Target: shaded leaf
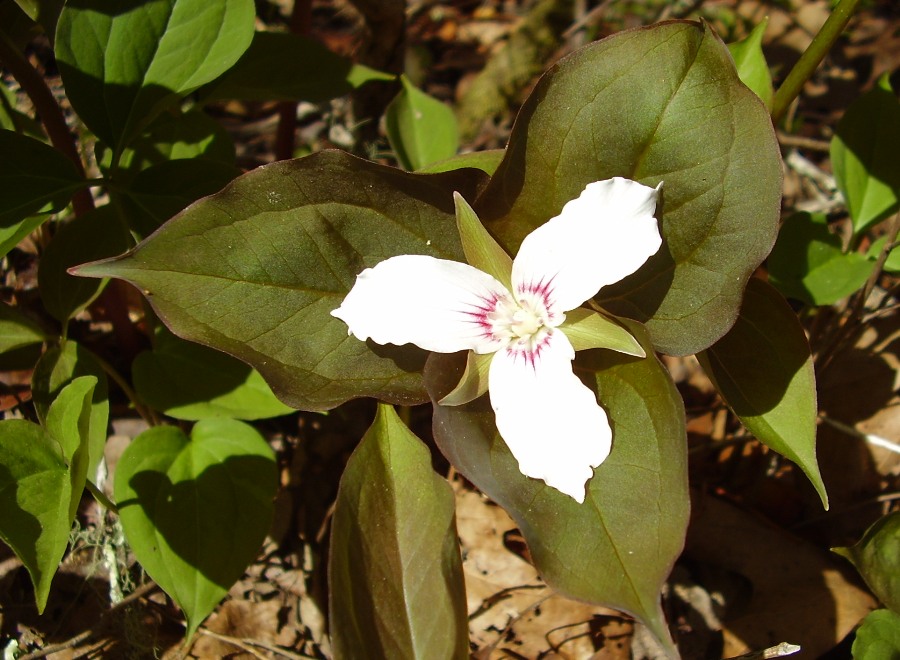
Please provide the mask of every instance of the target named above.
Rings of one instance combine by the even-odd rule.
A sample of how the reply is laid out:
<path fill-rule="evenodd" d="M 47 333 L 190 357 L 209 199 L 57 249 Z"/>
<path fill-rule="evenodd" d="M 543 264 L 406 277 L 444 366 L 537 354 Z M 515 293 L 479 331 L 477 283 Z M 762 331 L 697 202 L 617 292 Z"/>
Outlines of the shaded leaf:
<path fill-rule="evenodd" d="M 867 584 L 877 598 L 896 614 L 900 614 L 900 511 L 894 511 L 875 522 L 864 534 L 858 543 L 850 547 L 833 549 L 834 551 L 851 561 L 865 580 Z"/>
<path fill-rule="evenodd" d="M 822 214 L 811 214 L 803 212 L 792 215 L 785 221 L 768 261 L 768 265 L 771 283 L 785 295 L 812 305 L 830 305 L 850 295 L 863 285 L 873 270 L 873 262 L 861 253 L 843 253 L 840 237 L 829 231 L 826 217 Z"/>
<path fill-rule="evenodd" d="M 63 323 L 90 304 L 100 293 L 105 283 L 74 277 L 67 272 L 70 267 L 89 261 L 117 255 L 134 243 L 112 206 L 106 205 L 90 211 L 61 226 L 46 249 L 39 264 L 38 281 L 42 301 L 48 312 Z"/>
<path fill-rule="evenodd" d="M 433 472 L 429 449 L 402 423 L 392 407 L 380 404 L 375 421 L 351 457 L 341 479 L 333 521 L 329 566 L 331 638 L 337 657 L 372 658 L 469 658 L 469 648 L 465 592 L 456 530 L 453 493 L 446 481 Z"/>
<path fill-rule="evenodd" d="M 36 603 L 39 613 L 45 608 L 53 576 L 66 550 L 71 526 L 85 482 L 87 433 L 91 393 L 95 379 L 87 377 L 75 381 L 61 391 L 59 398 L 51 405 L 50 419 L 46 430 L 26 420 L 8 420 L 0 422 L 0 538 L 13 549 L 28 571 L 34 586 Z"/>
<path fill-rule="evenodd" d="M 157 115 L 185 95 L 217 77 L 232 66 L 249 45 L 253 35 L 255 8 L 253 0 L 221 0 L 211 3 L 204 0 L 129 0 L 113 4 L 98 0 L 69 0 L 61 13 L 57 27 L 56 55 L 68 97 L 79 116 L 92 131 L 118 153 Z"/>
<path fill-rule="evenodd" d="M 197 422 L 188 438 L 179 428 L 159 426 L 140 434 L 127 448 L 117 465 L 114 489 L 125 534 L 138 560 L 147 572 L 186 613 L 188 639 L 254 559 L 269 528 L 273 513 L 273 499 L 277 486 L 275 461 L 271 450 L 262 437 L 251 427 L 235 420 L 220 419 Z"/>
<path fill-rule="evenodd" d="M 490 175 L 494 173 L 502 160 L 505 150 L 501 149 L 490 150 L 460 154 L 447 159 L 435 162 L 419 169 L 419 173 L 440 173 L 465 168 L 477 168 Z"/>
<path fill-rule="evenodd" d="M 30 18 L 42 26 L 45 32 L 52 41 L 54 37 L 58 19 L 65 0 L 14 0 Z"/>
<path fill-rule="evenodd" d="M 418 170 L 430 164 L 450 158 L 455 154 L 459 146 L 459 139 L 456 118 L 451 108 L 418 89 L 405 76 L 401 76 L 402 89 L 385 110 L 385 125 L 389 141 L 401 166 L 407 170 Z"/>
<path fill-rule="evenodd" d="M 565 595 L 632 613 L 644 622 L 673 655 L 674 651 L 660 606 L 660 590 L 683 544 L 688 518 L 687 459 L 683 404 L 663 365 L 654 357 L 647 333 L 638 324 L 629 323 L 627 327 L 646 349 L 649 357 L 640 359 L 605 350 L 587 351 L 577 354 L 575 370 L 601 394 L 600 401 L 608 413 L 613 431 L 613 447 L 610 456 L 593 474 L 584 504 L 520 473 L 516 461 L 496 431 L 494 416 L 487 396 L 459 407 L 435 406 L 433 427 L 435 440 L 444 455 L 464 475 L 513 517 L 526 539 L 535 565 L 548 584 Z M 433 400 L 437 401 L 458 382 L 462 365 L 450 356 L 432 354 L 426 368 L 426 382 Z"/>
<path fill-rule="evenodd" d="M 836 182 L 847 203 L 856 235 L 896 210 L 900 205 L 900 163 L 896 156 L 900 149 L 900 104 L 885 74 L 878 84 L 851 104 L 835 128 L 835 135 L 831 143 L 831 158 Z"/>
<path fill-rule="evenodd" d="M 621 175 L 653 187 L 664 181 L 662 202 L 659 209 L 664 245 L 636 274 L 600 291 L 597 301 L 614 314 L 645 321 L 656 349 L 673 354 L 689 354 L 704 349 L 721 337 L 736 319 L 745 282 L 774 244 L 780 211 L 781 173 L 779 149 L 769 116 L 759 99 L 740 82 L 727 49 L 708 27 L 688 22 L 674 22 L 623 32 L 586 47 L 561 60 L 542 77 L 517 117 L 504 160 L 474 207 L 485 224 L 513 255 L 526 234 L 559 213 L 565 203 L 577 197 L 588 183 Z"/>
<path fill-rule="evenodd" d="M 16 245 L 18 241 L 39 225 L 42 220 L 27 217 L 51 203 L 56 210 L 65 206 L 75 191 L 86 185 L 72 162 L 57 150 L 35 139 L 7 130 L 0 130 L 0 154 L 15 154 L 15 158 L 7 157 L 0 159 L 0 257 Z"/>
<path fill-rule="evenodd" d="M 256 32 L 250 46 L 237 63 L 219 78 L 199 92 L 203 103 L 225 99 L 238 99 L 248 101 L 295 100 L 318 102 L 344 95 L 372 80 L 393 80 L 394 76 L 357 64 L 331 51 L 319 41 L 289 33 Z"/>
<path fill-rule="evenodd" d="M 887 610 L 882 609 L 873 611 L 865 617 L 856 634 L 852 647 L 852 655 L 855 660 L 896 660 L 900 655 L 900 614 Z"/>
<path fill-rule="evenodd" d="M 755 278 L 749 281 L 740 315 L 731 330 L 714 345 L 696 356 L 704 370 L 723 398 L 748 430 L 763 443 L 796 463 L 809 478 L 821 498 L 824 507 L 828 508 L 828 497 L 815 456 L 817 401 L 814 369 L 809 345 L 803 328 L 790 306 L 771 286 Z"/>
<path fill-rule="evenodd" d="M 226 417 L 235 419 L 254 420 L 287 414 L 294 411 L 279 401 L 257 371 L 233 357 L 206 347 L 182 340 L 164 331 L 158 333 L 155 348 L 138 355 L 132 366 L 134 387 L 141 399 L 151 407 L 177 419 L 197 420 L 209 417 Z"/>
<path fill-rule="evenodd" d="M 90 376 L 96 378 L 97 382 L 93 390 L 91 399 L 88 474 L 92 479 L 101 459 L 107 438 L 107 426 L 109 415 L 108 386 L 106 374 L 94 355 L 90 351 L 74 341 L 67 340 L 60 346 L 51 348 L 44 353 L 35 365 L 32 380 L 33 401 L 39 420 L 43 423 L 47 423 L 50 407 L 65 387 L 79 377 Z"/>
<path fill-rule="evenodd" d="M 773 92 L 772 77 L 762 49 L 762 41 L 768 22 L 768 17 L 764 17 L 744 40 L 727 45 L 734 60 L 740 80 L 758 95 L 767 107 L 771 107 Z"/>
<path fill-rule="evenodd" d="M 396 254 L 424 254 L 462 261 L 462 253 L 456 229 L 452 191 L 472 198 L 484 175 L 473 169 L 438 175 L 408 174 L 336 152 L 322 152 L 307 158 L 271 164 L 239 177 L 221 193 L 195 203 L 122 258 L 80 267 L 79 274 L 96 277 L 115 276 L 139 285 L 162 319 L 177 335 L 228 352 L 258 369 L 285 403 L 301 409 L 323 410 L 358 396 L 376 396 L 394 403 L 420 403 L 426 397 L 421 378 L 426 353 L 413 347 L 382 347 L 348 336 L 346 324 L 331 316 L 362 270 Z"/>
<path fill-rule="evenodd" d="M 24 315 L 16 307 L 0 302 L 0 354 L 23 347 L 41 343 L 47 339 L 47 335 L 36 323 Z"/>

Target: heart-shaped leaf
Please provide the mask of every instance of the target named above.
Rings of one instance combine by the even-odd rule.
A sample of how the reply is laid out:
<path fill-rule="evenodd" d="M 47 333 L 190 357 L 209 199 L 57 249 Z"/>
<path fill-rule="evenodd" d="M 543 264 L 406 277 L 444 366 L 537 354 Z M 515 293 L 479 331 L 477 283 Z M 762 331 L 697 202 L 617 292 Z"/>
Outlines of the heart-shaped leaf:
<path fill-rule="evenodd" d="M 781 166 L 777 141 L 765 106 L 740 81 L 726 47 L 707 26 L 688 22 L 672 22 L 620 33 L 590 45 L 561 60 L 542 77 L 517 117 L 505 158 L 475 207 L 483 221 L 514 255 L 524 235 L 556 215 L 591 182 L 621 175 L 654 186 L 663 181 L 663 201 L 660 207 L 664 246 L 637 273 L 599 292 L 598 301 L 616 315 L 645 321 L 656 349 L 673 354 L 692 354 L 711 345 L 728 330 L 737 316 L 745 282 L 773 246 L 780 212 Z"/>
<path fill-rule="evenodd" d="M 631 613 L 643 620 L 671 654 L 675 654 L 660 605 L 660 589 L 683 546 L 689 508 L 683 404 L 665 369 L 655 357 L 645 329 L 631 322 L 627 328 L 643 345 L 649 357 L 641 359 L 606 350 L 578 352 L 575 371 L 598 392 L 613 429 L 613 451 L 590 480 L 584 505 L 538 481 L 521 475 L 514 457 L 496 431 L 493 413 L 487 396 L 458 407 L 435 406 L 433 429 L 438 447 L 457 469 L 510 514 L 524 534 L 536 567 L 550 586 L 568 596 L 605 605 Z M 435 402 L 458 383 L 463 362 L 446 355 L 432 354 L 426 369 L 426 383 Z"/>
<path fill-rule="evenodd" d="M 52 579 L 67 547 L 70 530 L 85 482 L 91 397 L 96 378 L 84 377 L 75 380 L 61 392 L 50 408 L 46 430 L 35 424 L 24 420 L 8 420 L 0 422 L 0 538 L 12 548 L 28 571 L 33 583 L 38 611 L 42 612 L 46 605 Z"/>
<path fill-rule="evenodd" d="M 228 70 L 248 47 L 253 36 L 255 9 L 253 0 L 129 0 L 112 4 L 101 0 L 69 0 L 60 15 L 56 35 L 56 55 L 68 97 L 79 116 L 91 130 L 118 153 L 151 120 L 167 106 Z"/>
<path fill-rule="evenodd" d="M 774 288 L 757 279 L 751 279 L 746 290 L 744 301 L 738 320 L 729 332 L 709 349 L 697 355 L 701 365 L 722 396 L 744 425 L 763 443 L 796 463 L 809 478 L 821 498 L 824 507 L 828 507 L 827 493 L 819 471 L 815 450 L 817 407 L 815 376 L 810 349 L 804 330 L 792 309 Z"/>
<path fill-rule="evenodd" d="M 880 601 L 900 615 L 900 512 L 895 511 L 878 520 L 868 529 L 858 543 L 850 547 L 835 548 L 834 551 L 850 560 L 861 574 L 872 591 Z"/>
<path fill-rule="evenodd" d="M 125 534 L 138 560 L 147 572 L 186 613 L 188 639 L 254 558 L 269 528 L 274 510 L 273 499 L 277 486 L 275 461 L 271 450 L 262 437 L 251 427 L 235 420 L 216 419 L 197 422 L 188 438 L 180 429 L 173 427 L 154 427 L 138 436 L 126 450 L 117 465 L 114 489 Z"/>
<path fill-rule="evenodd" d="M 391 406 L 380 404 L 375 421 L 351 457 L 341 479 L 333 521 L 329 560 L 331 633 L 336 656 L 351 658 L 469 658 L 466 599 L 456 530 L 453 493 L 446 481 L 433 472 L 430 450 L 405 426 Z"/>
<path fill-rule="evenodd" d="M 207 417 L 226 417 L 245 420 L 255 420 L 287 414 L 294 411 L 278 400 L 258 372 L 248 365 L 228 355 L 200 345 L 185 341 L 162 331 L 158 333 L 155 348 L 138 355 L 132 366 L 134 387 L 141 399 L 151 407 L 177 419 L 198 420 Z"/>
<path fill-rule="evenodd" d="M 323 152 L 307 158 L 272 164 L 239 177 L 222 192 L 195 203 L 123 257 L 78 268 L 79 275 L 121 277 L 140 287 L 165 323 L 178 335 L 232 354 L 258 369 L 285 403 L 301 409 L 325 410 L 356 396 L 375 396 L 394 403 L 419 403 L 426 399 L 421 377 L 426 354 L 417 348 L 369 345 L 348 336 L 346 324 L 331 316 L 362 270 L 396 254 L 424 254 L 463 261 L 454 215 L 453 190 L 471 199 L 485 175 L 471 169 L 436 175 L 413 175 L 336 152 Z"/>

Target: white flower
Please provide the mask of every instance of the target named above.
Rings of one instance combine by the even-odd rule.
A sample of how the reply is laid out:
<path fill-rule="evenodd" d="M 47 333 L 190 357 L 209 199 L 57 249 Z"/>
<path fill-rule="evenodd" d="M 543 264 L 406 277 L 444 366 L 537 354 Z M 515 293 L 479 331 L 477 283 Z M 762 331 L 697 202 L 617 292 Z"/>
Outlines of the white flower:
<path fill-rule="evenodd" d="M 561 213 L 526 236 L 512 264 L 512 292 L 493 276 L 467 264 L 420 255 L 404 255 L 390 258 L 360 273 L 353 288 L 332 315 L 346 322 L 352 335 L 381 344 L 413 344 L 430 351 L 445 353 L 471 350 L 478 354 L 492 354 L 488 378 L 490 398 L 499 432 L 517 460 L 522 474 L 538 479 L 583 503 L 586 482 L 610 452 L 612 435 L 608 419 L 592 391 L 573 373 L 574 348 L 562 325 L 568 313 L 595 295 L 601 287 L 618 281 L 637 270 L 662 244 L 654 213 L 659 191 L 621 177 L 589 184 L 578 198 L 567 203 Z"/>

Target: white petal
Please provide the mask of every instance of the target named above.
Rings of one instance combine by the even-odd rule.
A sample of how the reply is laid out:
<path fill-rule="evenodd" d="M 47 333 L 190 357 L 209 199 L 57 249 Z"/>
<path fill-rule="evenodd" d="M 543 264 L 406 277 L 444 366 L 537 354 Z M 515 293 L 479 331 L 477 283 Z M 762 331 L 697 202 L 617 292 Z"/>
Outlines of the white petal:
<path fill-rule="evenodd" d="M 563 312 L 573 309 L 595 295 L 601 287 L 618 281 L 637 270 L 661 246 L 661 238 L 654 214 L 659 191 L 627 179 L 614 178 L 589 184 L 578 198 L 566 203 L 560 214 L 536 229 L 525 238 L 514 261 L 512 279 L 514 289 L 545 292 L 554 312 Z"/>
<path fill-rule="evenodd" d="M 338 309 L 330 313 L 348 324 L 350 334 L 364 341 L 369 338 L 379 344 L 414 344 L 426 350 L 447 353 L 470 349 L 482 354 L 495 351 L 500 345 L 479 321 L 479 312 L 499 298 L 509 296 L 506 288 L 489 275 L 466 264 L 420 255 L 403 255 L 390 258 L 362 272 Z"/>
<path fill-rule="evenodd" d="M 581 503 L 585 495 L 585 483 L 610 452 L 612 434 L 606 414 L 598 404 L 594 393 L 584 385 L 572 371 L 573 348 L 561 330 L 553 330 L 534 362 L 505 348 L 494 354 L 489 375 L 489 394 L 499 432 L 518 461 L 520 471 L 527 476 L 542 480 Z"/>

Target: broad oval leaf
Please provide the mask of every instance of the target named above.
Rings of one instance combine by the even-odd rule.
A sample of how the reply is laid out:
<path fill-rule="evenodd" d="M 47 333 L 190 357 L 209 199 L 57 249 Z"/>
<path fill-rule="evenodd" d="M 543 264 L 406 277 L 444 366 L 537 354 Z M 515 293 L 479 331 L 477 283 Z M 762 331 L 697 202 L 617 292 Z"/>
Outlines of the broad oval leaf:
<path fill-rule="evenodd" d="M 48 338 L 46 333 L 33 321 L 22 313 L 19 309 L 5 303 L 0 303 L 0 354 L 30 345 L 42 343 Z"/>
<path fill-rule="evenodd" d="M 253 0 L 129 0 L 112 4 L 101 0 L 69 0 L 59 18 L 56 36 L 56 55 L 68 97 L 79 116 L 94 133 L 118 152 L 158 113 L 185 95 L 219 76 L 233 65 L 250 44 L 253 35 L 255 11 Z"/>
<path fill-rule="evenodd" d="M 154 427 L 138 436 L 126 450 L 117 465 L 114 488 L 124 532 L 138 560 L 147 572 L 185 612 L 189 639 L 254 558 L 270 526 L 274 510 L 273 499 L 278 484 L 273 453 L 262 437 L 252 427 L 234 420 L 216 419 L 197 422 L 189 437 L 176 427 Z"/>
<path fill-rule="evenodd" d="M 182 340 L 163 331 L 158 333 L 155 348 L 138 355 L 132 366 L 134 388 L 141 399 L 151 407 L 177 419 L 196 420 L 211 417 L 223 417 L 246 420 L 256 420 L 288 414 L 295 411 L 279 401 L 258 372 L 248 365 L 228 355 L 200 345 Z"/>
<path fill-rule="evenodd" d="M 900 147 L 900 104 L 885 74 L 878 84 L 851 104 L 836 127 L 830 151 L 836 182 L 847 203 L 856 235 L 896 210 L 900 204 L 900 162 L 897 157 Z"/>
<path fill-rule="evenodd" d="M 318 102 L 341 96 L 372 80 L 393 80 L 394 76 L 357 64 L 333 52 L 316 40 L 288 33 L 256 32 L 250 46 L 234 66 L 199 92 L 202 102 L 207 103 L 215 100 L 236 99 L 251 101 L 296 100 Z"/>
<path fill-rule="evenodd" d="M 456 529 L 454 499 L 450 486 L 433 471 L 429 449 L 401 422 L 393 408 L 381 403 L 374 423 L 349 460 L 340 483 L 332 527 L 329 567 L 331 632 L 336 658 L 469 658 L 466 600 Z"/>
<path fill-rule="evenodd" d="M 497 432 L 488 396 L 458 407 L 435 406 L 433 425 L 435 441 L 449 461 L 481 490 L 506 510 L 521 528 L 536 567 L 549 585 L 565 595 L 626 611 L 640 618 L 673 656 L 675 652 L 660 605 L 660 590 L 683 546 L 689 511 L 686 444 L 683 404 L 666 370 L 654 355 L 646 331 L 637 324 L 629 322 L 628 329 L 642 343 L 649 357 L 641 359 L 606 350 L 587 351 L 576 354 L 576 372 L 602 395 L 598 399 L 607 412 L 613 429 L 613 449 L 607 460 L 596 469 L 583 504 L 519 472 L 516 461 Z M 433 354 L 426 367 L 426 383 L 435 402 L 458 383 L 462 365 L 448 356 Z"/>
<path fill-rule="evenodd" d="M 900 655 L 900 614 L 890 610 L 880 609 L 869 613 L 863 620 L 856 632 L 852 647 L 852 657 L 856 660 L 896 660 Z"/>
<path fill-rule="evenodd" d="M 590 182 L 621 175 L 654 187 L 663 181 L 663 201 L 659 208 L 664 245 L 637 273 L 600 291 L 597 301 L 614 314 L 646 322 L 656 349 L 671 354 L 692 354 L 709 346 L 725 333 L 737 317 L 743 288 L 774 242 L 779 218 L 782 174 L 778 144 L 767 111 L 757 97 L 740 82 L 727 49 L 707 26 L 688 22 L 670 22 L 618 34 L 588 46 L 560 61 L 543 76 L 517 116 L 504 161 L 475 205 L 481 219 L 514 255 L 524 235 L 553 217 Z"/>
<path fill-rule="evenodd" d="M 864 285 L 874 268 L 874 262 L 864 254 L 854 252 L 844 253 L 841 238 L 829 231 L 827 219 L 824 214 L 802 212 L 791 215 L 784 223 L 779 233 L 778 239 L 767 262 L 771 283 L 785 295 L 811 305 L 830 305 L 850 295 Z"/>
<path fill-rule="evenodd" d="M 436 175 L 415 175 L 371 163 L 340 152 L 323 152 L 303 159 L 272 164 L 239 177 L 222 192 L 195 203 L 123 257 L 80 267 L 77 274 L 96 277 L 117 276 L 140 287 L 165 323 L 179 336 L 228 352 L 258 369 L 285 403 L 300 409 L 325 410 L 357 396 L 376 396 L 392 403 L 420 403 L 427 399 L 421 379 L 426 353 L 413 347 L 376 346 L 349 336 L 345 324 L 332 316 L 362 270 L 397 254 L 424 254 L 463 261 L 456 225 L 452 191 L 472 199 L 484 175 L 471 169 Z"/>
<path fill-rule="evenodd" d="M 723 398 L 746 427 L 764 444 L 796 463 L 809 478 L 827 510 L 828 504 L 827 494 L 816 460 L 816 433 L 817 401 L 814 369 L 808 341 L 796 315 L 774 288 L 755 278 L 749 282 L 740 315 L 731 330 L 714 345 L 696 356 L 704 370 Z"/>
<path fill-rule="evenodd" d="M 878 520 L 868 528 L 858 543 L 850 547 L 833 549 L 834 551 L 851 561 L 865 580 L 867 584 L 880 601 L 896 613 L 900 613 L 900 511 L 895 511 Z"/>
<path fill-rule="evenodd" d="M 7 130 L 0 130 L 0 154 L 5 154 L 0 160 L 0 256 L 4 255 L 17 244 L 19 240 L 41 223 L 43 219 L 35 219 L 29 222 L 29 217 L 50 202 L 57 209 L 65 206 L 74 192 L 87 184 L 72 162 L 59 151 L 35 139 Z"/>
<path fill-rule="evenodd" d="M 415 87 L 405 75 L 401 77 L 402 89 L 385 110 L 385 125 L 389 141 L 401 166 L 407 170 L 418 170 L 433 163 L 452 157 L 459 148 L 459 140 L 457 122 L 453 110 L 443 103 Z"/>

